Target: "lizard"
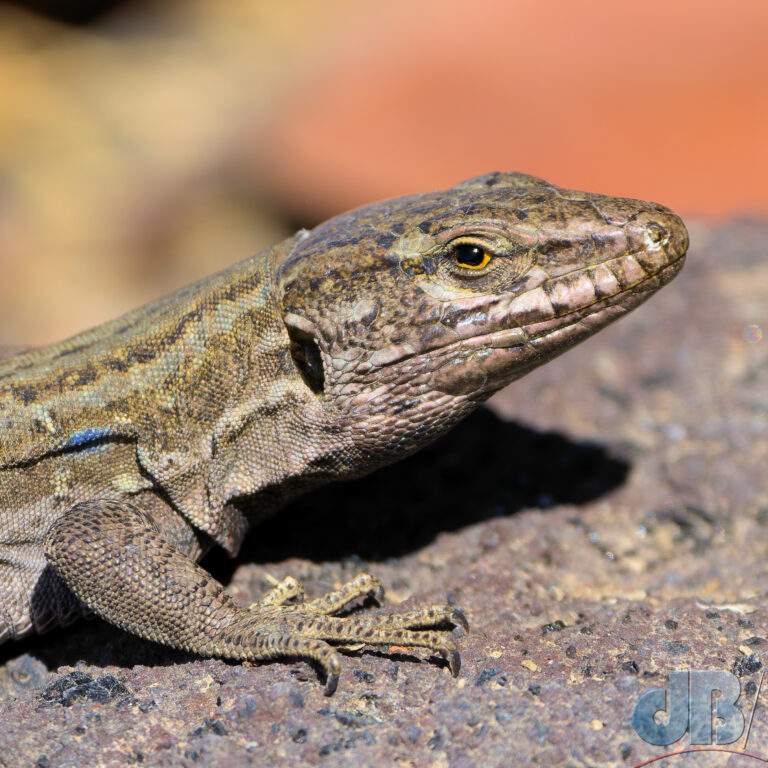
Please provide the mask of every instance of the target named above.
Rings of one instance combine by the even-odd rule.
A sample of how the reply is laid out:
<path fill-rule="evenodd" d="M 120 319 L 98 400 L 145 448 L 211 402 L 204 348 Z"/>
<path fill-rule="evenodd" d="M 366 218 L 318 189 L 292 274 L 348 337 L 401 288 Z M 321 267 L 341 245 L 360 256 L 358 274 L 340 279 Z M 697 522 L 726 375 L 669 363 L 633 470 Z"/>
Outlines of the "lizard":
<path fill-rule="evenodd" d="M 240 605 L 197 561 L 214 545 L 235 557 L 247 530 L 299 494 L 328 481 L 356 477 L 408 455 L 441 434 L 501 388 L 583 340 L 638 305 L 675 276 L 683 265 L 689 239 L 682 220 L 662 205 L 565 189 L 526 174 L 496 172 L 465 181 L 447 190 L 376 203 L 336 217 L 148 306 L 52 345 L 25 350 L 0 361 L 0 641 L 18 638 L 94 614 L 137 636 L 201 655 L 255 662 L 286 656 L 314 661 L 325 675 L 327 695 L 336 689 L 341 669 L 339 643 L 425 648 L 443 657 L 455 676 L 461 667 L 458 643 L 469 625 L 462 609 L 445 603 L 393 613 L 341 612 L 363 597 L 383 598 L 382 582 L 366 572 L 320 598 L 305 601 L 301 582 L 289 576 L 251 606 Z"/>

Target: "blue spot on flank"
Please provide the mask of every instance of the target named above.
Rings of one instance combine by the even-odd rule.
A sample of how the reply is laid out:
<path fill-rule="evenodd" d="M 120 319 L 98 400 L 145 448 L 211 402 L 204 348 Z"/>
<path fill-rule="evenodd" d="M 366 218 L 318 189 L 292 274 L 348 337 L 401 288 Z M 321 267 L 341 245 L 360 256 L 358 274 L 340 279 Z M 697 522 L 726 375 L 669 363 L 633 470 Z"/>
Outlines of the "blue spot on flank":
<path fill-rule="evenodd" d="M 95 450 L 101 446 L 93 444 L 98 442 L 115 434 L 109 430 L 93 428 L 87 428 L 77 432 L 69 438 L 62 448 L 67 449 L 91 446 L 86 450 Z"/>

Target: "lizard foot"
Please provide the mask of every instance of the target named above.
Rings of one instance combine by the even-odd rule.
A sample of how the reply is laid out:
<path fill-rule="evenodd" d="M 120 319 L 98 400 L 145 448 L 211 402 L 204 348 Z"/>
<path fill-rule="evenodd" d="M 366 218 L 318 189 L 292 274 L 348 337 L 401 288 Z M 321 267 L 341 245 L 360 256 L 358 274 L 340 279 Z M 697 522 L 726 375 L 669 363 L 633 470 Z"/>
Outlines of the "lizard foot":
<path fill-rule="evenodd" d="M 330 643 L 423 647 L 441 655 L 447 662 L 452 674 L 457 676 L 462 662 L 455 641 L 447 631 L 453 625 L 469 632 L 468 621 L 460 608 L 447 605 L 437 605 L 402 613 L 339 617 L 331 615 L 343 609 L 360 596 L 370 596 L 380 600 L 384 593 L 380 581 L 369 574 L 361 574 L 342 587 L 320 598 L 299 604 L 286 604 L 286 600 L 304 594 L 299 582 L 289 577 L 278 584 L 265 598 L 249 607 L 249 621 L 241 629 L 235 645 L 249 645 L 252 658 L 268 658 L 279 654 L 312 659 L 322 667 L 327 677 L 325 694 L 331 695 L 336 688 L 341 667 L 340 656 Z"/>

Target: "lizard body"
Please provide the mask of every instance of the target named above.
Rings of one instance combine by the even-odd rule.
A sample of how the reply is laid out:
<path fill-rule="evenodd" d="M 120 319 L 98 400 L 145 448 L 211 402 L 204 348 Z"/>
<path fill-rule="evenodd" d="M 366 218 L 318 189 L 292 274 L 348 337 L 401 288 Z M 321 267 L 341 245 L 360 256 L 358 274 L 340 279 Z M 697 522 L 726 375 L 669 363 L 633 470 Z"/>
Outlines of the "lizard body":
<path fill-rule="evenodd" d="M 325 668 L 331 693 L 339 676 L 339 657 L 327 641 L 422 646 L 443 654 L 457 673 L 460 656 L 446 627 L 467 624 L 460 610 L 443 605 L 387 616 L 332 616 L 356 597 L 382 593 L 377 578 L 364 574 L 325 598 L 302 603 L 301 585 L 289 578 L 250 608 L 239 607 L 196 562 L 214 541 L 234 556 L 247 529 L 298 493 L 329 480 L 358 476 L 411 453 L 446 430 L 498 389 L 562 352 L 638 305 L 680 271 L 688 243 L 685 227 L 673 213 L 659 205 L 566 190 L 526 175 L 495 173 L 469 180 L 446 191 L 391 200 L 344 214 L 162 300 L 65 341 L 0 360 L 0 641 L 69 622 L 88 610 L 140 636 L 202 654 L 254 660 L 290 654 L 315 659 Z"/>

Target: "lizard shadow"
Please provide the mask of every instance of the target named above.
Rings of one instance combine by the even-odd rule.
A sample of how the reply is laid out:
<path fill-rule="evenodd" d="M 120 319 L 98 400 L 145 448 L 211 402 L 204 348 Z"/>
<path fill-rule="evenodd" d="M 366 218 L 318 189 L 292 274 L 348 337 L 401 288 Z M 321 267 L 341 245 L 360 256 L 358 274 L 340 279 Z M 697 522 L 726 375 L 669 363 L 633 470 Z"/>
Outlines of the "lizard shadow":
<path fill-rule="evenodd" d="M 35 668 L 34 660 L 42 662 L 46 670 L 53 671 L 60 667 L 78 666 L 82 663 L 104 667 L 167 666 L 193 660 L 199 660 L 199 656 L 165 647 L 129 634 L 99 619 L 89 620 L 78 619 L 76 623 L 65 627 L 57 627 L 41 635 L 31 635 L 16 642 L 5 643 L 0 648 L 0 668 L 6 668 L 14 685 L 19 691 L 39 688 L 48 681 L 44 671 Z"/>
<path fill-rule="evenodd" d="M 574 440 L 561 433 L 542 431 L 497 417 L 490 409 L 480 409 L 435 443 L 406 459 L 360 479 L 329 485 L 295 501 L 284 511 L 254 528 L 246 539 L 240 561 L 271 562 L 297 557 L 317 562 L 357 557 L 375 562 L 403 556 L 424 547 L 441 532 L 457 530 L 491 518 L 511 515 L 530 507 L 544 508 L 559 504 L 581 504 L 599 498 L 624 483 L 631 464 L 604 445 Z M 226 582 L 235 566 L 226 557 L 211 553 L 205 565 Z"/>

